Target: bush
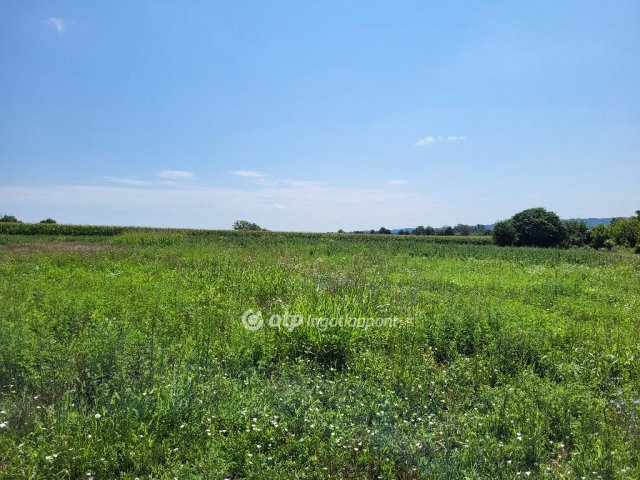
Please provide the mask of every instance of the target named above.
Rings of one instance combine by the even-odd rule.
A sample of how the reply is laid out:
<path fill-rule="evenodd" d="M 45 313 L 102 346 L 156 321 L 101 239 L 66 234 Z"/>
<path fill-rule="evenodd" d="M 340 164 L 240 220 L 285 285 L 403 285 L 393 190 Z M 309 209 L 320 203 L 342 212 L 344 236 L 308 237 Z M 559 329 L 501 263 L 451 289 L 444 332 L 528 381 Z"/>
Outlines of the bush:
<path fill-rule="evenodd" d="M 593 248 L 599 249 L 604 247 L 605 242 L 609 237 L 610 235 L 608 226 L 602 224 L 598 224 L 590 230 L 590 243 Z"/>
<path fill-rule="evenodd" d="M 584 221 L 576 220 L 567 220 L 563 222 L 568 235 L 567 242 L 569 245 L 578 246 L 582 246 L 589 243 L 590 237 L 590 233 L 587 225 Z"/>
<path fill-rule="evenodd" d="M 495 223 L 493 230 L 493 239 L 495 244 L 501 246 L 506 246 L 513 245 L 515 241 L 516 233 L 512 223 L 510 220 L 503 220 Z"/>
<path fill-rule="evenodd" d="M 609 227 L 610 238 L 617 244 L 624 246 L 635 247 L 640 241 L 640 221 L 636 218 L 615 218 Z"/>

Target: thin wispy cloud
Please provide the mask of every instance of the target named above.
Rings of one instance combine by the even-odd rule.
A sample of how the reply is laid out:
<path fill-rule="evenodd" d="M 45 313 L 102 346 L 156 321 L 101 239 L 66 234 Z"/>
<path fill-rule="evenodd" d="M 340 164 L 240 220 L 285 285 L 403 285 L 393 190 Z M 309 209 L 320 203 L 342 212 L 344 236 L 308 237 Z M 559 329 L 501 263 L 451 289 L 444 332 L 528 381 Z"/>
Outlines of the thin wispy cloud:
<path fill-rule="evenodd" d="M 408 184 L 408 181 L 404 180 L 396 179 L 392 180 L 387 181 L 387 184 L 392 185 L 404 185 Z"/>
<path fill-rule="evenodd" d="M 62 33 L 65 29 L 65 23 L 62 18 L 56 17 L 52 17 L 47 19 L 46 19 L 42 22 L 46 25 L 50 27 L 59 33 Z"/>
<path fill-rule="evenodd" d="M 148 186 L 153 184 L 154 182 L 146 180 L 137 179 L 129 177 L 119 177 L 107 176 L 103 178 L 111 182 L 118 183 L 118 184 L 136 186 Z"/>
<path fill-rule="evenodd" d="M 237 171 L 232 171 L 231 174 L 236 176 L 252 178 L 258 178 L 265 177 L 266 175 L 260 172 L 248 170 L 235 170 Z"/>
<path fill-rule="evenodd" d="M 157 177 L 169 180 L 181 180 L 190 179 L 194 177 L 193 172 L 181 170 L 161 170 L 156 173 Z"/>
<path fill-rule="evenodd" d="M 429 135 L 419 139 L 415 142 L 415 146 L 421 147 L 426 146 L 433 144 L 437 142 L 457 142 L 466 140 L 466 137 L 458 135 L 442 136 L 433 136 Z"/>
<path fill-rule="evenodd" d="M 184 184 L 178 188 L 174 185 L 154 183 L 149 187 L 146 180 L 124 177 L 110 177 L 117 185 L 53 185 L 42 187 L 0 186 L 0 203 L 12 207 L 22 205 L 25 210 L 52 212 L 51 215 L 68 218 L 73 222 L 92 223 L 98 215 L 102 224 L 129 224 L 153 226 L 201 226 L 203 221 L 203 211 L 217 212 L 204 226 L 214 228 L 229 228 L 237 218 L 248 218 L 267 228 L 277 230 L 326 231 L 339 228 L 361 229 L 380 224 L 392 226 L 410 224 L 413 218 L 421 217 L 423 205 L 437 206 L 437 199 L 429 198 L 426 194 L 390 189 L 375 189 L 335 186 L 321 182 L 292 180 L 274 185 L 261 186 L 251 191 L 223 186 Z"/>

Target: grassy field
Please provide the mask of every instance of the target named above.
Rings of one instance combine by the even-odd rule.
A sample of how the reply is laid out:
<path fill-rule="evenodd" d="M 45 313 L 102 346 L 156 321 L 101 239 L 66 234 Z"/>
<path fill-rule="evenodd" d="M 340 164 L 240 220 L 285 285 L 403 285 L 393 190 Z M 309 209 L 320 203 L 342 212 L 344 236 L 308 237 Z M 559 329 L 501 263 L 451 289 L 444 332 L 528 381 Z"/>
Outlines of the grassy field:
<path fill-rule="evenodd" d="M 0 478 L 129 478 L 186 479 L 291 478 L 565 478 L 640 479 L 640 256 L 621 252 L 511 248 L 482 244 L 487 240 L 375 236 L 128 230 L 81 237 L 0 235 Z M 330 318 L 396 319 L 366 328 L 308 325 L 308 316 Z M 271 314 L 303 316 L 304 323 L 294 328 L 268 326 Z M 262 312 L 263 328 L 247 331 L 240 318 L 249 309 Z"/>

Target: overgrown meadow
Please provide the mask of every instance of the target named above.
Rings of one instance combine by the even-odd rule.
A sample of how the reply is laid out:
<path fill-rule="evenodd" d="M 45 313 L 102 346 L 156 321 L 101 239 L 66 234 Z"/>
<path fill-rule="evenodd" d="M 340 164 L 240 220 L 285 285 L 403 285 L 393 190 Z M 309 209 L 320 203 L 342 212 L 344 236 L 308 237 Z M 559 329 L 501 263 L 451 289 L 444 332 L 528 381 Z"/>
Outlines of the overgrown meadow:
<path fill-rule="evenodd" d="M 499 248 L 471 238 L 450 243 L 426 237 L 126 231 L 107 237 L 0 235 L 0 478 L 134 479 L 435 478 L 599 478 L 640 479 L 640 256 L 622 252 L 516 248 Z M 245 329 L 240 318 L 247 309 L 264 314 L 400 319 L 396 324 L 369 328 L 313 327 Z"/>

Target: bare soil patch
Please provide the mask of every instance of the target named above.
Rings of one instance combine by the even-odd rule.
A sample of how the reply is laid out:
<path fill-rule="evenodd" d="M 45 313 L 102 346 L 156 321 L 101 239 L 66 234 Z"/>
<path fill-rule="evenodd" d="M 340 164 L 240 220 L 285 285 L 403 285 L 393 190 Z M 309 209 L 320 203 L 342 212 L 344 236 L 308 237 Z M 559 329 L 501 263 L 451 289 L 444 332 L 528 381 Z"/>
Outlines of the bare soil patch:
<path fill-rule="evenodd" d="M 40 252 L 63 252 L 87 254 L 112 248 L 112 246 L 104 243 L 78 242 L 35 242 L 31 243 L 27 243 L 11 244 L 0 246 L 0 248 L 10 252 L 26 254 Z"/>

